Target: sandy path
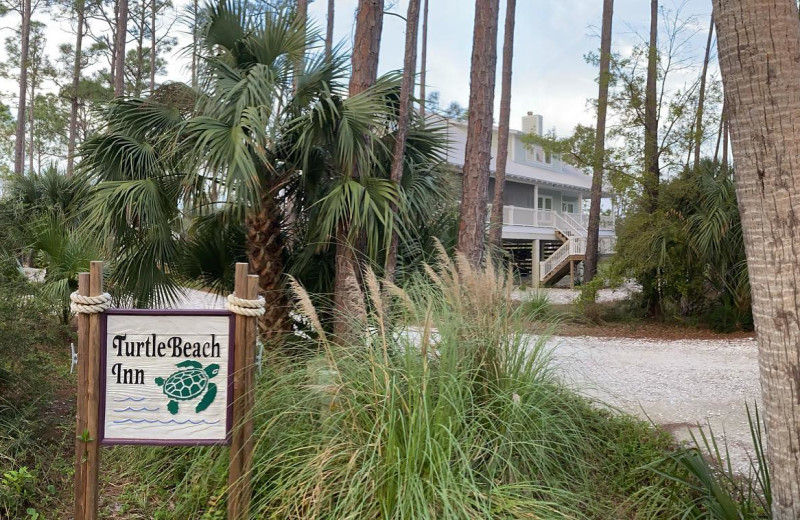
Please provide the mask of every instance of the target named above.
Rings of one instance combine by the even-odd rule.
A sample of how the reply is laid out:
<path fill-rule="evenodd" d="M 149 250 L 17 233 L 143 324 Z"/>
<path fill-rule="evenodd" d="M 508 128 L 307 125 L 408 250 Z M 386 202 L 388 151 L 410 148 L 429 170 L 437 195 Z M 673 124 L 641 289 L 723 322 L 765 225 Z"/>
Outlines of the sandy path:
<path fill-rule="evenodd" d="M 689 428 L 697 424 L 710 424 L 718 437 L 726 436 L 734 464 L 739 471 L 746 472 L 752 446 L 745 406 L 760 401 L 759 379 L 756 342 L 752 339 L 672 341 L 619 338 L 577 337 L 554 337 L 549 342 L 554 348 L 555 361 L 566 381 L 583 394 L 664 426 L 679 439 L 689 439 Z"/>

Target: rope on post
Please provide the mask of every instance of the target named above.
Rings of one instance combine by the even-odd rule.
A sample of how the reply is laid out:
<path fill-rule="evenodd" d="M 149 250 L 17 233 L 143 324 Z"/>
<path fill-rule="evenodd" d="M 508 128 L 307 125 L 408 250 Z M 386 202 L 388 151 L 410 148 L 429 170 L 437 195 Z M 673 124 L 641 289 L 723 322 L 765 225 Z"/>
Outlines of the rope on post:
<path fill-rule="evenodd" d="M 71 301 L 70 308 L 73 313 L 80 314 L 93 314 L 102 313 L 111 306 L 112 299 L 110 293 L 103 293 L 97 296 L 81 296 L 77 290 L 69 295 Z"/>
<path fill-rule="evenodd" d="M 242 299 L 231 294 L 227 296 L 227 302 L 226 302 L 228 310 L 236 314 L 252 317 L 258 317 L 265 314 L 265 301 L 263 297 L 254 300 Z"/>

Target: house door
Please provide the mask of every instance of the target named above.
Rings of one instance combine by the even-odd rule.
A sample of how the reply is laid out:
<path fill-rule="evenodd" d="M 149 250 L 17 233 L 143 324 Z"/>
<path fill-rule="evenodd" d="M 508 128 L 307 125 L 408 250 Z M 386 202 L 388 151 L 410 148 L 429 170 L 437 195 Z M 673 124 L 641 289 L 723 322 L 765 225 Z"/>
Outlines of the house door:
<path fill-rule="evenodd" d="M 546 196 L 539 196 L 537 202 L 537 208 L 549 211 L 552 211 L 553 207 L 553 201 L 552 197 Z"/>
<path fill-rule="evenodd" d="M 573 202 L 562 202 L 562 212 L 571 214 L 575 213 L 575 203 Z"/>

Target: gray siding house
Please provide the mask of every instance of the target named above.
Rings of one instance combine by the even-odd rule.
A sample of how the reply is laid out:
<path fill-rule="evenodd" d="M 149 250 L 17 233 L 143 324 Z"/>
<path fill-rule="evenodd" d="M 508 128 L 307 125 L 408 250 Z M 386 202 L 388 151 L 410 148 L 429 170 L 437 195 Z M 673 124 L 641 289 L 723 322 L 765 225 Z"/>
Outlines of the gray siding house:
<path fill-rule="evenodd" d="M 522 130 L 510 130 L 506 176 L 506 186 L 504 194 L 503 242 L 505 248 L 511 252 L 522 276 L 530 275 L 533 285 L 553 285 L 569 274 L 572 285 L 582 268 L 586 245 L 591 176 L 563 162 L 558 155 L 552 155 L 538 146 L 525 146 L 521 137 L 532 132 L 541 135 L 543 126 L 542 116 L 529 113 L 522 120 Z M 463 166 L 467 132 L 466 122 L 447 120 L 449 143 L 447 161 L 460 170 Z M 600 252 L 605 255 L 613 253 L 615 239 L 613 210 L 610 215 L 601 215 L 600 234 Z M 494 132 L 489 191 L 489 202 L 493 199 L 495 164 L 497 153 L 497 128 Z M 607 199 L 611 194 L 603 193 Z"/>

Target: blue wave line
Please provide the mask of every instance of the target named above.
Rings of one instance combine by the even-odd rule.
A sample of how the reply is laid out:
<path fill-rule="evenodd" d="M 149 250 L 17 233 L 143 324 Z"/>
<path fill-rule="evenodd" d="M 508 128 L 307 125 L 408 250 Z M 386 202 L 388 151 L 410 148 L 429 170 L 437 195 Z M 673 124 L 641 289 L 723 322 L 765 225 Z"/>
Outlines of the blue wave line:
<path fill-rule="evenodd" d="M 129 402 L 127 401 L 139 402 L 143 401 L 147 398 L 141 397 L 142 398 L 131 397 L 127 397 L 123 399 L 114 399 L 114 402 Z"/>
<path fill-rule="evenodd" d="M 138 408 L 133 408 L 129 406 L 129 407 L 122 409 L 115 409 L 112 411 L 117 412 L 124 412 L 128 411 L 135 412 L 140 412 L 144 411 L 149 412 L 155 412 L 160 410 L 160 408 L 159 407 L 151 408 L 144 407 Z"/>
<path fill-rule="evenodd" d="M 212 422 L 204 420 L 194 421 L 190 419 L 179 421 L 172 419 L 168 421 L 144 419 L 134 419 L 129 418 L 125 419 L 112 421 L 116 424 L 132 423 L 137 424 L 143 423 L 152 424 L 175 424 L 179 425 L 188 424 L 197 425 L 202 424 L 213 425 L 219 423 L 220 419 Z"/>

